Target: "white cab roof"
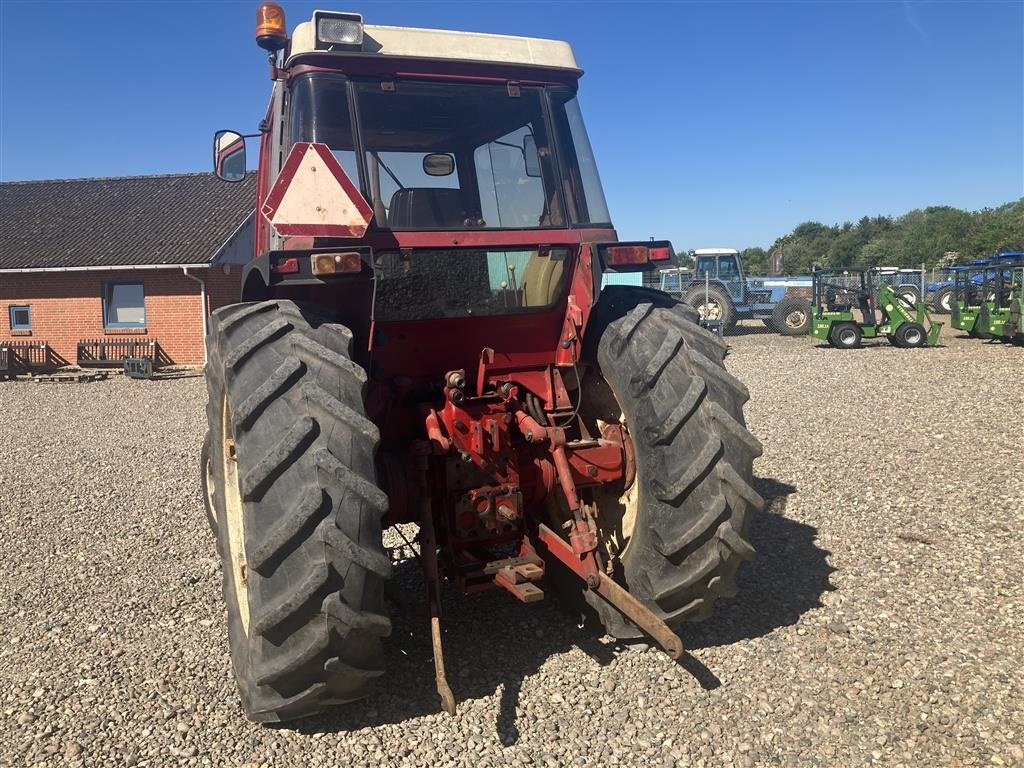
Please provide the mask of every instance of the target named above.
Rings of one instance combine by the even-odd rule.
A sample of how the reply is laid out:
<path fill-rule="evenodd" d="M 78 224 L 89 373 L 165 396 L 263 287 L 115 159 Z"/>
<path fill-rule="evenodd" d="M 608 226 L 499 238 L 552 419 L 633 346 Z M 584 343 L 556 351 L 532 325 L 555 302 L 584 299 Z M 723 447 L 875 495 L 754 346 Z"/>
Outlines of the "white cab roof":
<path fill-rule="evenodd" d="M 575 70 L 579 69 L 570 45 L 563 41 L 492 34 L 404 27 L 364 25 L 364 53 L 377 53 L 381 55 L 493 62 L 512 64 L 522 64 Z M 314 23 L 310 21 L 300 23 L 292 34 L 289 58 L 317 50 Z"/>
<path fill-rule="evenodd" d="M 705 248 L 703 249 L 697 249 L 693 252 L 695 256 L 710 255 L 737 255 L 738 251 L 734 249 L 722 248 Z"/>

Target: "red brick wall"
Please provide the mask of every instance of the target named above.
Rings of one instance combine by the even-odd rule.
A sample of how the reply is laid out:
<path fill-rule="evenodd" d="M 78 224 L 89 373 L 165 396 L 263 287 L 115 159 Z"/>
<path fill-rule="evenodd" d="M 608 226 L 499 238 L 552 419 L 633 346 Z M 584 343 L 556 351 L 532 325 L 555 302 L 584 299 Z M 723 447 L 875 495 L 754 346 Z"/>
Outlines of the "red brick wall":
<path fill-rule="evenodd" d="M 180 269 L 23 273 L 17 274 L 0 274 L 0 340 L 47 342 L 61 357 L 74 365 L 78 340 L 123 337 L 156 340 L 166 355 L 177 365 L 203 365 L 203 329 L 199 284 L 183 275 Z M 146 329 L 104 329 L 102 303 L 105 282 L 143 282 L 145 295 Z M 208 311 L 236 301 L 240 293 L 241 266 L 233 265 L 226 276 L 222 267 L 189 271 L 206 282 Z M 31 306 L 31 333 L 11 332 L 8 306 L 26 304 Z"/>

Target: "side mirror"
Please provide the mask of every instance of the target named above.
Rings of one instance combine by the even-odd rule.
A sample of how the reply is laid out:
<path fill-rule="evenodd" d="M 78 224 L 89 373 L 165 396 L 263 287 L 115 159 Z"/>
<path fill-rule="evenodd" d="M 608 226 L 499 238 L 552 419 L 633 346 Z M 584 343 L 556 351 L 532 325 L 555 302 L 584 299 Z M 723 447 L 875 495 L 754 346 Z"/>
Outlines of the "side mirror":
<path fill-rule="evenodd" d="M 532 134 L 526 134 L 523 139 L 523 151 L 526 175 L 533 178 L 540 178 L 542 175 L 539 155 L 535 138 Z"/>
<path fill-rule="evenodd" d="M 244 180 L 246 171 L 246 155 L 245 140 L 242 135 L 233 131 L 221 130 L 216 132 L 213 143 L 214 173 L 219 179 L 229 182 L 238 182 Z"/>
<path fill-rule="evenodd" d="M 455 159 L 451 154 L 441 153 L 432 153 L 424 156 L 422 165 L 424 173 L 430 176 L 442 177 L 450 175 L 454 172 L 455 166 Z"/>

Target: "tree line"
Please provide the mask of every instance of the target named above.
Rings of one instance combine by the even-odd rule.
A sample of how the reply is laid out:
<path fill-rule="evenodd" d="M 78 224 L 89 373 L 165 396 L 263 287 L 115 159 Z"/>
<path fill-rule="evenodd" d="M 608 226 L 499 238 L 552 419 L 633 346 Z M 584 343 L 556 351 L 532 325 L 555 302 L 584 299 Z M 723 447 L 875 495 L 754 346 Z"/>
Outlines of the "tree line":
<path fill-rule="evenodd" d="M 778 238 L 769 248 L 751 247 L 742 250 L 747 274 L 768 274 L 771 253 L 781 250 L 784 274 L 807 274 L 813 266 L 834 267 L 857 266 L 940 267 L 972 260 L 1003 251 L 1024 251 L 1024 198 L 995 208 L 967 211 L 948 206 L 935 206 L 913 210 L 899 217 L 879 216 L 862 218 L 858 221 L 831 225 L 810 221 L 799 224 L 789 233 Z M 682 266 L 691 263 L 685 251 L 679 254 Z"/>

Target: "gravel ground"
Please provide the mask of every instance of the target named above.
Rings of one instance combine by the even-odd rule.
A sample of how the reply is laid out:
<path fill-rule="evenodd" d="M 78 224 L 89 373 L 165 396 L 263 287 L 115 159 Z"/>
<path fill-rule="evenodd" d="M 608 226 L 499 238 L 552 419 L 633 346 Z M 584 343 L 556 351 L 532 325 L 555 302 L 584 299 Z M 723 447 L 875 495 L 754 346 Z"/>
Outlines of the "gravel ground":
<path fill-rule="evenodd" d="M 389 673 L 374 698 L 292 728 L 262 729 L 242 719 L 231 677 L 214 545 L 203 518 L 196 459 L 204 423 L 202 378 L 50 385 L 1 383 L 0 525 L 4 573 L 0 590 L 0 763 L 7 765 L 437 765 L 640 765 L 645 766 L 1024 765 L 1024 608 L 1019 541 L 1024 537 L 1024 475 L 1021 471 L 1024 350 L 953 338 L 941 349 L 904 351 L 884 346 L 849 352 L 817 348 L 812 340 L 752 335 L 734 338 L 730 366 L 752 389 L 747 419 L 767 448 L 755 468 L 769 507 L 752 524 L 759 557 L 741 571 L 740 594 L 683 635 L 691 654 L 679 665 L 652 649 L 624 648 L 578 630 L 552 602 L 526 607 L 504 594 L 446 595 L 446 656 L 460 711 L 453 719 L 437 711 L 426 623 L 398 615 L 388 647 Z M 414 589 L 421 583 L 414 564 L 404 563 L 397 574 Z"/>

